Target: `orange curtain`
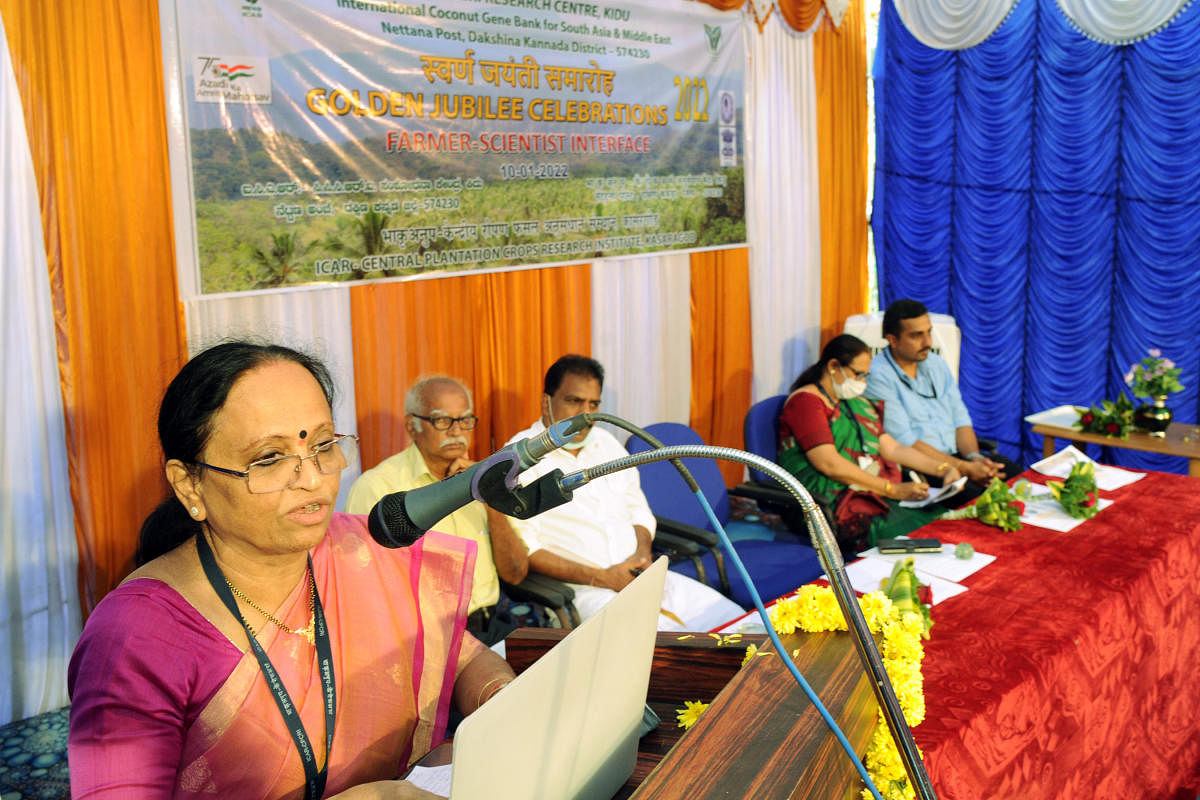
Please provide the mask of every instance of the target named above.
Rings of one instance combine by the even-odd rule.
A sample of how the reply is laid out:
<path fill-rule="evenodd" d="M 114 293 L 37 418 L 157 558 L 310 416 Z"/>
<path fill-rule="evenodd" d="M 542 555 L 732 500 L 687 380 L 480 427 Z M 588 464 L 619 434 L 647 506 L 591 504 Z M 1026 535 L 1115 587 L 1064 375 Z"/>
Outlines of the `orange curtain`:
<path fill-rule="evenodd" d="M 544 371 L 559 356 L 569 352 L 587 354 L 591 351 L 590 264 L 502 273 L 471 274 L 434 280 L 365 284 L 350 289 L 355 353 L 355 395 L 364 469 L 370 467 L 409 444 L 404 428 L 404 394 L 418 376 L 442 372 L 461 379 L 471 388 L 480 420 L 474 436 L 472 454 L 477 459 L 491 452 L 539 417 Z"/>
<path fill-rule="evenodd" d="M 56 323 L 57 347 L 65 414 L 69 467 L 79 550 L 79 582 L 84 615 L 130 571 L 140 521 L 165 492 L 154 417 L 165 384 L 186 358 L 175 272 L 158 13 L 156 0 L 91 0 L 79 4 L 37 0 L 0 0 L 0 5 L 19 88 L 38 185 Z"/>
<path fill-rule="evenodd" d="M 692 372 L 690 424 L 708 444 L 743 449 L 743 419 L 751 403 L 752 351 L 751 341 L 748 249 L 738 248 L 692 253 L 690 257 L 692 341 Z M 733 486 L 742 480 L 743 466 L 722 460 L 719 464 L 728 486 Z"/>
<path fill-rule="evenodd" d="M 846 316 L 866 311 L 868 306 L 867 241 L 866 212 L 868 148 L 867 133 L 865 16 L 863 0 L 852 0 L 840 27 L 835 29 L 827 16 L 822 20 L 814 36 L 814 54 L 817 101 L 818 154 L 820 169 L 821 247 L 822 252 L 821 345 L 841 332 Z"/>
<path fill-rule="evenodd" d="M 823 0 L 777 0 L 776 4 L 786 24 L 797 31 L 807 31 L 811 29 L 823 7 Z"/>

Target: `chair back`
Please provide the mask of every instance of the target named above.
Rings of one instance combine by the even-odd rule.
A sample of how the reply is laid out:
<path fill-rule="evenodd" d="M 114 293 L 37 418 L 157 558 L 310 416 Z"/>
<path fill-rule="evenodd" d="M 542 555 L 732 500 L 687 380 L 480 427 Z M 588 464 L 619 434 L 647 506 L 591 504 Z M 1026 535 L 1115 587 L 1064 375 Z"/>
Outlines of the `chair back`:
<path fill-rule="evenodd" d="M 957 381 L 960 359 L 961 333 L 953 316 L 937 313 L 929 313 L 932 329 L 932 350 L 944 359 Z M 843 333 L 851 334 L 863 340 L 871 348 L 872 357 L 888 346 L 887 340 L 883 336 L 882 331 L 883 311 L 849 316 L 845 323 Z"/>
<path fill-rule="evenodd" d="M 700 528 L 712 531 L 713 527 L 703 509 L 671 461 L 656 461 L 638 467 L 642 491 L 654 513 Z M 696 481 L 722 525 L 728 521 L 730 514 L 728 491 L 716 462 L 708 458 L 684 458 L 683 462 Z M 663 422 L 647 426 L 645 430 L 666 445 L 704 445 L 703 439 L 689 426 L 677 423 Z M 630 437 L 625 445 L 631 455 L 649 450 L 651 446 L 635 435 Z"/>
<path fill-rule="evenodd" d="M 743 434 L 745 451 L 775 463 L 778 455 L 778 423 L 787 395 L 781 394 L 760 401 L 751 406 L 744 419 Z M 749 473 L 752 481 L 760 483 L 778 483 L 773 477 L 757 469 L 750 468 Z"/>

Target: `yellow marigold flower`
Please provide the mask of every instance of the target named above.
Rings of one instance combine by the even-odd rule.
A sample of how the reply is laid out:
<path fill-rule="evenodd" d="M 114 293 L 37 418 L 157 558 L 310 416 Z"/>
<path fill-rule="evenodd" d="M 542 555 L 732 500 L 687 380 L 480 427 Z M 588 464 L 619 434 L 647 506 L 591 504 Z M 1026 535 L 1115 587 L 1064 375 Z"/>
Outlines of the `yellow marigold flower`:
<path fill-rule="evenodd" d="M 685 707 L 676 711 L 678 723 L 678 727 L 685 729 L 690 729 L 695 723 L 704 711 L 708 708 L 709 704 L 698 701 L 685 701 Z"/>
<path fill-rule="evenodd" d="M 883 592 L 872 592 L 859 600 L 870 630 L 882 637 L 880 649 L 888 675 L 894 687 L 904 716 L 910 727 L 924 721 L 926 711 L 921 666 L 924 654 L 922 639 L 924 622 L 920 614 L 909 611 L 901 612 Z M 778 603 L 772 613 L 772 624 L 780 634 L 790 633 L 797 628 L 810 632 L 848 629 L 830 587 L 805 585 L 792 597 Z M 915 800 L 915 791 L 909 781 L 882 712 L 878 716 L 864 765 L 885 800 Z M 863 800 L 870 800 L 874 796 L 865 788 L 862 793 Z"/>
<path fill-rule="evenodd" d="M 792 596 L 778 601 L 772 608 L 769 615 L 772 626 L 779 635 L 787 635 L 792 633 L 799 627 L 801 610 L 797 597 Z"/>
<path fill-rule="evenodd" d="M 810 585 L 802 586 L 795 598 L 800 610 L 799 628 L 805 631 L 812 632 L 847 629 L 835 596 L 829 587 Z"/>
<path fill-rule="evenodd" d="M 872 632 L 877 633 L 881 632 L 885 623 L 891 618 L 893 610 L 893 604 L 891 599 L 881 591 L 875 591 L 863 596 L 859 601 L 869 628 Z"/>
<path fill-rule="evenodd" d="M 757 646 L 754 643 L 747 646 L 741 665 L 744 666 L 753 659 L 758 650 Z"/>

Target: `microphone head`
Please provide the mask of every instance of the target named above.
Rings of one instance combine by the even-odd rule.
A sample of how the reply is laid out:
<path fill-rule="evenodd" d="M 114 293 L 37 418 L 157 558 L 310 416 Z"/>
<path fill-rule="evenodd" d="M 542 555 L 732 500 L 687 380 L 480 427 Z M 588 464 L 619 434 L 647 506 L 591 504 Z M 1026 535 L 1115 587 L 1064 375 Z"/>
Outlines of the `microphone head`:
<path fill-rule="evenodd" d="M 410 546 L 426 532 L 413 524 L 405 509 L 404 500 L 406 492 L 397 492 L 383 497 L 372 509 L 368 516 L 368 529 L 375 541 L 384 547 L 395 548 Z"/>

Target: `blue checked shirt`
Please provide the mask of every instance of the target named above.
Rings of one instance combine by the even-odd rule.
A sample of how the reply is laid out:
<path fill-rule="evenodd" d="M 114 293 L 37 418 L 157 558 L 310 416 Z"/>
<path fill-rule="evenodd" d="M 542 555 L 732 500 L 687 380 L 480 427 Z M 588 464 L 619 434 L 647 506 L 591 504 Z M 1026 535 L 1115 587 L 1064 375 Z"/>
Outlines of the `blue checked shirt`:
<path fill-rule="evenodd" d="M 910 378 L 893 360 L 888 347 L 873 358 L 865 395 L 870 398 L 884 401 L 884 430 L 902 444 L 910 446 L 919 440 L 943 452 L 952 454 L 957 451 L 956 428 L 972 425 L 970 415 L 962 401 L 960 391 L 948 366 L 940 356 L 931 352 L 925 361 L 918 362 L 916 379 Z"/>

